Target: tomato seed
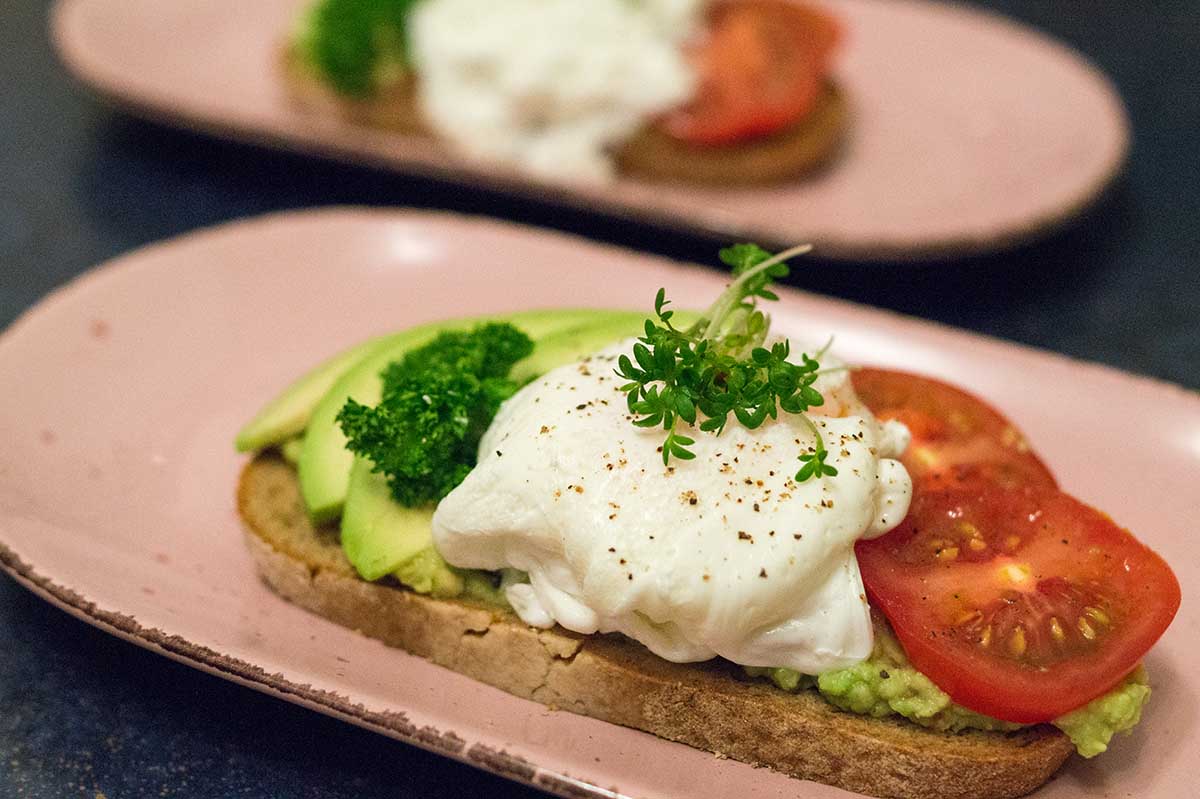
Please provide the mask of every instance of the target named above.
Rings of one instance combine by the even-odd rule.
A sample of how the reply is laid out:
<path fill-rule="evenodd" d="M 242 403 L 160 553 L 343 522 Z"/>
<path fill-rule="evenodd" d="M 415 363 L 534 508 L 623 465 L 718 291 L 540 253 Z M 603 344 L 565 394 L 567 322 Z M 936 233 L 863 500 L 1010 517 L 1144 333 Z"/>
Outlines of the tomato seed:
<path fill-rule="evenodd" d="M 1077 621 L 1077 626 L 1081 634 L 1089 641 L 1095 640 L 1096 636 L 1096 633 L 1094 629 L 1085 618 L 1081 617 Z"/>
<path fill-rule="evenodd" d="M 1026 648 L 1026 641 L 1024 628 L 1018 625 L 1009 638 L 1008 647 L 1010 653 L 1014 657 L 1019 658 L 1024 655 Z"/>
<path fill-rule="evenodd" d="M 1058 643 L 1063 643 L 1065 640 L 1065 633 L 1061 624 L 1057 617 L 1051 617 L 1050 622 L 1050 629 L 1053 636 Z"/>

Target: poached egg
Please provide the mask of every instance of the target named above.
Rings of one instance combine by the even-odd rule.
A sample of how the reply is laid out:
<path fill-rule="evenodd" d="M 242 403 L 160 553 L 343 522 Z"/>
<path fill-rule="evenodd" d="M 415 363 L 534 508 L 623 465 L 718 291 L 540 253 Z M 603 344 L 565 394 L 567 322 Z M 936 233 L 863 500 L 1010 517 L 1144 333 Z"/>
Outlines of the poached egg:
<path fill-rule="evenodd" d="M 440 135 L 469 156 L 508 165 L 547 178 L 599 182 L 611 178 L 614 170 L 611 148 L 628 138 L 651 118 L 688 100 L 698 82 L 681 46 L 700 24 L 706 0 L 426 0 L 415 7 L 409 19 L 411 52 L 421 83 L 419 100 L 424 117 Z"/>
<path fill-rule="evenodd" d="M 477 468 L 438 505 L 433 521 L 434 544 L 448 562 L 458 567 L 525 572 L 528 579 L 505 579 L 504 594 L 523 621 L 540 628 L 559 624 L 580 634 L 622 632 L 669 661 L 692 662 L 719 656 L 745 666 L 784 666 L 808 674 L 846 667 L 869 656 L 873 642 L 872 625 L 853 547 L 858 538 L 882 535 L 904 519 L 911 495 L 911 479 L 897 459 L 910 440 L 907 429 L 897 422 L 880 423 L 856 397 L 846 369 L 823 373 L 815 385 L 826 403 L 810 412 L 838 474 L 796 482 L 800 456 L 815 440 L 803 420 L 785 413 L 752 431 L 731 420 L 720 436 L 694 431 L 694 460 L 661 461 L 662 430 L 634 427 L 614 369 L 619 355 L 631 351 L 632 339 L 547 374 L 523 388 L 502 406 L 481 442 Z"/>

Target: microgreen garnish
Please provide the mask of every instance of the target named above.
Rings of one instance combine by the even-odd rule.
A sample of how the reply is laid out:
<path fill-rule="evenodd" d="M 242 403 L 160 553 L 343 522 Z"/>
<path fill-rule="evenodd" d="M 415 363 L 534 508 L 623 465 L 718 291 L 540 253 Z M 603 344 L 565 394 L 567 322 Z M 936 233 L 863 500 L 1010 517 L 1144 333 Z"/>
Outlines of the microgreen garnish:
<path fill-rule="evenodd" d="M 773 255 L 754 244 L 739 244 L 720 250 L 720 261 L 731 267 L 734 279 L 697 322 L 683 330 L 673 327 L 664 288 L 658 291 L 654 305 L 655 318 L 645 320 L 644 333 L 633 346 L 633 357 L 621 355 L 616 374 L 629 381 L 622 386 L 635 426 L 662 427 L 667 433 L 662 448 L 664 466 L 673 458 L 689 460 L 696 456 L 690 449 L 695 440 L 677 430 L 682 422 L 718 436 L 728 424 L 730 414 L 747 429 L 759 428 L 768 418 L 776 420 L 779 410 L 799 415 L 815 439 L 813 446 L 798 457 L 803 464 L 795 476 L 796 482 L 837 474 L 837 468 L 825 462 L 828 453 L 818 427 L 804 412 L 825 402 L 814 385 L 820 369 L 817 359 L 801 353 L 800 364 L 789 362 L 790 344 L 786 339 L 765 347 L 771 319 L 757 308 L 758 301 L 779 299 L 769 288 L 774 280 L 788 275 L 787 259 L 810 251 L 808 244 Z"/>

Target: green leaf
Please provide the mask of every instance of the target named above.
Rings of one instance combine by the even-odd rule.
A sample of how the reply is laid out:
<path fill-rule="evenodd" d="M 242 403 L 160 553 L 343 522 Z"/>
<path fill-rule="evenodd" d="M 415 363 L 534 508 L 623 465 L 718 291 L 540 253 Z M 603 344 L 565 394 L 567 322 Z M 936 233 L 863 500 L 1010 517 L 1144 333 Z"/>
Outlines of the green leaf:
<path fill-rule="evenodd" d="M 824 404 L 824 400 L 822 395 L 816 389 L 809 385 L 805 385 L 800 390 L 800 395 L 804 402 L 810 407 L 818 407 Z"/>
<path fill-rule="evenodd" d="M 719 257 L 721 261 L 732 268 L 733 275 L 737 276 L 759 264 L 763 263 L 771 257 L 770 253 L 755 244 L 745 243 L 730 246 L 719 250 Z"/>
<path fill-rule="evenodd" d="M 695 424 L 696 420 L 696 411 L 694 403 L 687 394 L 681 392 L 675 399 L 675 405 L 676 411 L 680 417 L 690 424 Z"/>
<path fill-rule="evenodd" d="M 800 399 L 798 395 L 792 395 L 780 399 L 779 406 L 786 412 L 796 414 L 800 414 L 807 410 L 808 406 Z"/>
<path fill-rule="evenodd" d="M 691 460 L 695 458 L 695 454 L 682 446 L 674 443 L 671 448 L 671 454 L 675 457 L 685 460 Z"/>
<path fill-rule="evenodd" d="M 676 355 L 672 350 L 666 347 L 656 347 L 654 354 L 654 360 L 656 369 L 659 374 L 664 374 L 670 371 L 676 360 Z"/>
<path fill-rule="evenodd" d="M 653 373 L 656 367 L 654 359 L 649 349 L 644 344 L 638 343 L 634 345 L 633 352 L 636 359 L 641 368 L 647 372 Z"/>
<path fill-rule="evenodd" d="M 632 363 L 627 355 L 621 354 L 618 360 L 618 366 L 617 375 L 631 379 L 637 379 L 641 373 L 633 367 Z M 632 386 L 637 384 L 628 384 Z"/>

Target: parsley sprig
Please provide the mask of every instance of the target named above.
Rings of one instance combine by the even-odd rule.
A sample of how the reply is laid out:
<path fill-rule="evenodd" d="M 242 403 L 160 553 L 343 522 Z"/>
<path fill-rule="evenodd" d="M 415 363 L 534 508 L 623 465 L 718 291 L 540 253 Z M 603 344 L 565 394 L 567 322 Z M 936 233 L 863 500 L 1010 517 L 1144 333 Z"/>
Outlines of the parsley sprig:
<path fill-rule="evenodd" d="M 299 41 L 302 51 L 321 77 L 340 93 L 354 97 L 367 97 L 374 91 L 382 78 L 402 74 L 410 68 L 408 33 L 408 17 L 418 0 L 316 0 L 304 19 Z"/>
<path fill-rule="evenodd" d="M 404 506 L 415 507 L 437 502 L 461 482 L 476 463 L 478 444 L 502 402 L 516 392 L 521 384 L 508 377 L 511 367 L 534 351 L 533 341 L 519 329 L 506 323 L 485 323 L 469 331 L 447 331 L 387 366 L 381 375 L 383 387 L 380 402 L 372 408 L 349 398 L 337 416 L 351 451 L 372 461 L 374 470 L 385 475 L 394 498 Z"/>
<path fill-rule="evenodd" d="M 774 280 L 788 275 L 787 259 L 807 252 L 812 248 L 805 244 L 774 255 L 753 244 L 739 244 L 720 250 L 720 261 L 731 267 L 735 278 L 697 322 L 682 330 L 673 327 L 664 288 L 658 291 L 654 306 L 655 318 L 645 321 L 644 334 L 633 347 L 633 357 L 621 355 L 616 373 L 628 381 L 620 388 L 627 393 L 627 404 L 637 426 L 651 428 L 660 426 L 667 432 L 662 448 L 664 466 L 673 458 L 692 460 L 694 439 L 679 431 L 682 423 L 719 436 L 731 418 L 750 430 L 760 427 L 768 418 L 776 420 L 779 410 L 798 415 L 815 439 L 814 444 L 799 456 L 801 466 L 795 476 L 796 482 L 837 474 L 837 468 L 825 462 L 828 453 L 818 427 L 806 414 L 807 409 L 823 405 L 825 399 L 813 385 L 820 373 L 819 359 L 802 353 L 798 364 L 790 361 L 791 349 L 787 339 L 765 346 L 771 319 L 758 308 L 758 300 L 775 301 L 779 297 L 769 288 Z"/>

